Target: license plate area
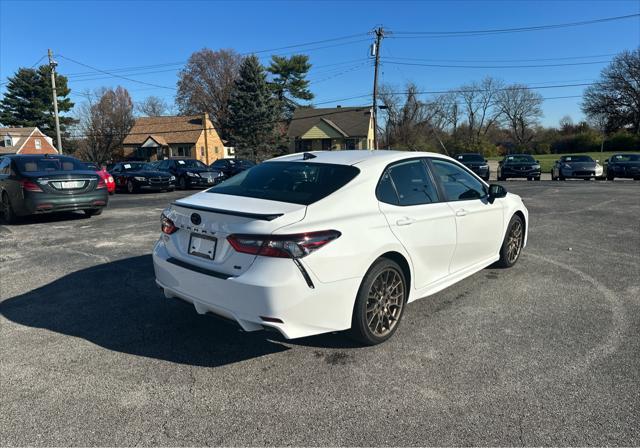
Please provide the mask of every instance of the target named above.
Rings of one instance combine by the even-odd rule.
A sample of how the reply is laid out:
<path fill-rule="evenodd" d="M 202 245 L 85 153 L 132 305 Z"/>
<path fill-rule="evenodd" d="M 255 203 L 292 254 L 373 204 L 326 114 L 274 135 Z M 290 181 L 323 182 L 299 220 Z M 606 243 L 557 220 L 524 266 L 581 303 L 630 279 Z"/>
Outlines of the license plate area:
<path fill-rule="evenodd" d="M 85 181 L 59 181 L 57 182 L 52 182 L 52 184 L 55 188 L 63 190 L 76 189 L 84 188 L 85 186 Z"/>
<path fill-rule="evenodd" d="M 202 235 L 193 233 L 190 236 L 188 250 L 188 254 L 210 260 L 213 260 L 215 257 L 216 248 L 217 244 L 217 238 Z"/>

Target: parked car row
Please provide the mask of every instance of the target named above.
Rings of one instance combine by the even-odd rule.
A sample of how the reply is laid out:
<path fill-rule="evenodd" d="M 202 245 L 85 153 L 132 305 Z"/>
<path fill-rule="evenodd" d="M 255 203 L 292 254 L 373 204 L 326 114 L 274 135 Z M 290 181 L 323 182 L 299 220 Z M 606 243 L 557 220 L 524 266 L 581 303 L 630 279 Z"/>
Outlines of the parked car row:
<path fill-rule="evenodd" d="M 588 180 L 595 179 L 604 179 L 613 180 L 617 178 L 629 178 L 640 180 L 640 154 L 620 153 L 612 156 L 606 160 L 604 166 L 600 164 L 600 160 L 595 160 L 587 155 L 563 155 L 554 164 L 551 170 L 551 180 L 580 179 Z M 507 154 L 498 164 L 496 176 L 498 181 L 504 181 L 511 178 L 522 178 L 539 181 L 542 173 L 540 162 L 528 154 Z M 484 180 L 488 181 L 490 177 L 490 169 L 487 161 L 482 155 L 475 153 L 465 153 L 454 156 L 458 161 L 466 166 Z"/>
<path fill-rule="evenodd" d="M 120 191 L 131 193 L 146 191 L 173 191 L 176 187 L 184 189 L 199 187 L 212 187 L 254 165 L 249 161 L 223 159 L 214 163 L 215 167 L 210 167 L 194 159 L 170 159 L 152 163 L 142 162 L 119 162 L 106 169 L 90 162 L 84 162 L 69 156 L 45 154 L 43 155 L 4 155 L 0 157 L 0 219 L 8 223 L 14 223 L 18 217 L 37 214 L 80 210 L 91 216 L 100 214 L 108 202 L 108 195 Z"/>

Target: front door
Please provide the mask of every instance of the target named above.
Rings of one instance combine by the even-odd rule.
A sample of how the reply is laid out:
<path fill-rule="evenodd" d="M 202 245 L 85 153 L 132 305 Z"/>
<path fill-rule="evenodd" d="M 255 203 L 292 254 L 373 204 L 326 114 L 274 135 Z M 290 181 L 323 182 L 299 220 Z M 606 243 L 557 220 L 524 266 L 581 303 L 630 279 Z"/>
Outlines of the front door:
<path fill-rule="evenodd" d="M 504 222 L 502 201 L 496 200 L 493 204 L 488 202 L 487 186 L 465 168 L 451 161 L 433 158 L 429 162 L 434 175 L 438 181 L 455 216 L 457 235 L 456 249 L 449 270 L 452 274 L 498 255 L 501 246 Z"/>
<path fill-rule="evenodd" d="M 380 209 L 385 216 L 392 231 L 409 254 L 414 271 L 412 284 L 417 289 L 427 286 L 449 275 L 449 266 L 454 253 L 456 242 L 456 225 L 453 211 L 446 202 L 441 201 L 432 178 L 427 171 L 424 159 L 412 159 L 394 164 L 387 168 L 380 181 L 376 192 L 379 202 Z"/>

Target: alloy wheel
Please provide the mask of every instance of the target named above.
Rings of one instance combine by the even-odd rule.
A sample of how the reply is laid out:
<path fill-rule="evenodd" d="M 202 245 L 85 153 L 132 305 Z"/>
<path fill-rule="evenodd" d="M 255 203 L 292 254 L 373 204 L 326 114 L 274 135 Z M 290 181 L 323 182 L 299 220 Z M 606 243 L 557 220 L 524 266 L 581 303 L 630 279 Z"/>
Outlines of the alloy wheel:
<path fill-rule="evenodd" d="M 395 268 L 387 268 L 378 274 L 378 275 L 372 283 L 368 295 L 366 307 L 366 321 L 369 329 L 376 337 L 383 337 L 390 333 L 394 329 L 398 322 L 401 315 L 404 304 L 405 292 L 405 286 L 401 275 Z"/>
<path fill-rule="evenodd" d="M 515 263 L 520 253 L 522 247 L 523 235 L 523 228 L 521 220 L 514 220 L 509 233 L 507 245 L 507 261 L 511 264 Z"/>

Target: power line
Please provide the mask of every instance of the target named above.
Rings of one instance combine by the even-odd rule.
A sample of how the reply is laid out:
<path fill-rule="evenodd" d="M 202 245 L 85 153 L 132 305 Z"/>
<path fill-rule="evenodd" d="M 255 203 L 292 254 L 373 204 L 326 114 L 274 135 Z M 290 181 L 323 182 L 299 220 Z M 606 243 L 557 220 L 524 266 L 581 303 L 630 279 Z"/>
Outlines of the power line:
<path fill-rule="evenodd" d="M 323 43 L 332 42 L 343 40 L 352 39 L 357 37 L 361 37 L 368 34 L 366 33 L 359 33 L 355 34 L 333 38 L 299 44 L 290 45 L 276 48 L 241 53 L 241 55 L 247 55 L 278 51 L 281 50 L 307 46 L 315 45 Z"/>
<path fill-rule="evenodd" d="M 159 88 L 167 89 L 172 90 L 176 90 L 176 87 L 169 87 L 137 80 L 132 78 L 108 72 L 89 65 L 75 60 L 62 55 L 58 53 L 58 57 L 59 57 L 79 65 L 89 68 L 98 72 L 118 78 L 141 84 Z"/>
<path fill-rule="evenodd" d="M 603 54 L 583 56 L 575 56 L 548 58 L 518 59 L 485 59 L 487 58 L 479 59 L 431 59 L 425 58 L 403 57 L 398 57 L 389 55 L 386 59 L 393 59 L 414 61 L 433 62 L 473 63 L 483 62 L 502 63 L 525 62 L 554 61 L 584 59 L 609 57 L 617 55 L 619 53 L 609 53 L 607 54 Z"/>
<path fill-rule="evenodd" d="M 435 68 L 460 68 L 471 69 L 516 68 L 538 68 L 551 67 L 574 66 L 605 64 L 612 62 L 609 60 L 601 61 L 581 62 L 550 64 L 536 64 L 514 65 L 459 65 L 437 64 L 433 64 L 413 62 L 392 61 L 384 58 L 383 63 L 398 65 L 415 66 Z"/>
<path fill-rule="evenodd" d="M 516 33 L 537 31 L 575 27 L 615 21 L 626 20 L 640 16 L 640 12 L 626 15 L 588 20 L 583 21 L 544 25 L 510 28 L 505 28 L 478 30 L 442 31 L 395 31 L 389 38 L 414 38 L 445 37 L 468 36 L 475 36 L 497 34 Z"/>

